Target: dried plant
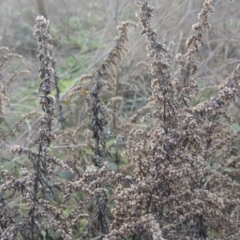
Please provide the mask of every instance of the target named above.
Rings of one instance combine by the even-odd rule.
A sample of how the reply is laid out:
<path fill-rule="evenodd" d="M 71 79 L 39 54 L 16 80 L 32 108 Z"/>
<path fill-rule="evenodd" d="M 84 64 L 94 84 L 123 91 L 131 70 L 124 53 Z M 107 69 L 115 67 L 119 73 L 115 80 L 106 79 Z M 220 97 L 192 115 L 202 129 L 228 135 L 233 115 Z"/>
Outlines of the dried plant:
<path fill-rule="evenodd" d="M 22 168 L 19 174 L 18 180 L 2 169 L 1 171 L 4 183 L 1 186 L 1 193 L 10 192 L 14 195 L 16 191 L 22 192 L 21 200 L 28 206 L 26 212 L 22 213 L 18 213 L 11 209 L 2 202 L 2 209 L 1 213 L 4 213 L 1 218 L 2 224 L 1 239 L 15 239 L 21 236 L 24 239 L 37 239 L 43 237 L 44 229 L 46 237 L 50 228 L 59 234 L 65 239 L 72 239 L 72 233 L 68 221 L 63 217 L 61 208 L 54 206 L 49 199 L 61 189 L 61 183 L 55 183 L 52 177 L 55 173 L 57 166 L 70 172 L 73 171 L 65 163 L 55 157 L 51 157 L 49 153 L 49 149 L 51 142 L 56 138 L 52 131 L 52 127 L 54 119 L 54 98 L 50 95 L 54 81 L 54 72 L 50 65 L 51 61 L 50 52 L 52 46 L 48 43 L 51 38 L 47 31 L 49 22 L 43 17 L 38 17 L 34 35 L 38 42 L 39 59 L 41 64 L 39 71 L 39 77 L 43 80 L 39 87 L 39 97 L 38 101 L 41 106 L 44 113 L 41 120 L 41 125 L 37 142 L 38 147 L 36 152 L 19 146 L 15 146 L 11 148 L 11 153 L 25 154 L 32 163 L 32 169 Z M 13 216 L 18 216 L 15 220 Z"/>
<path fill-rule="evenodd" d="M 130 130 L 127 142 L 127 149 L 124 155 L 131 159 L 133 171 L 128 177 L 128 182 L 120 182 L 113 195 L 116 208 L 112 209 L 115 218 L 110 227 L 110 232 L 104 239 L 121 239 L 130 235 L 134 239 L 207 239 L 212 231 L 223 239 L 235 239 L 239 238 L 238 221 L 236 217 L 239 207 L 239 195 L 236 191 L 240 184 L 224 173 L 221 167 L 215 174 L 211 173 L 207 167 L 210 160 L 220 154 L 220 162 L 228 157 L 223 153 L 231 146 L 237 136 L 224 120 L 228 118 L 222 108 L 238 96 L 239 74 L 239 65 L 224 85 L 220 87 L 219 96 L 197 105 L 192 105 L 193 96 L 198 92 L 197 85 L 193 78 L 197 68 L 195 57 L 203 43 L 203 33 L 211 28 L 207 17 L 213 12 L 214 1 L 206 0 L 198 17 L 200 21 L 191 27 L 197 32 L 186 41 L 187 53 L 183 55 L 178 54 L 175 59 L 179 65 L 179 70 L 175 76 L 172 67 L 172 58 L 168 47 L 158 42 L 156 32 L 151 28 L 150 20 L 154 8 L 150 6 L 148 1 L 135 1 L 140 8 L 137 15 L 142 25 L 143 31 L 149 42 L 147 49 L 149 56 L 155 58 L 150 67 L 153 78 L 151 86 L 152 90 L 149 106 L 142 109 L 132 118 L 132 125 L 126 125 L 125 132 Z M 151 127 L 137 125 L 134 127 L 133 123 L 137 122 L 146 123 Z"/>
<path fill-rule="evenodd" d="M 33 111 L 26 115 L 13 127 L 12 132 L 16 134 L 16 130 L 28 116 L 41 115 L 41 122 L 37 139 L 33 140 L 32 149 L 17 145 L 11 148 L 11 152 L 25 156 L 26 162 L 17 165 L 19 170 L 0 168 L 0 239 L 94 239 L 111 240 L 130 239 L 134 240 L 222 239 L 240 239 L 239 222 L 240 187 L 239 182 L 239 157 L 233 156 L 232 149 L 240 134 L 231 128 L 231 120 L 226 109 L 240 96 L 240 64 L 219 87 L 218 93 L 213 97 L 200 103 L 196 100 L 200 91 L 196 74 L 199 68 L 198 57 L 204 47 L 205 32 L 211 29 L 209 19 L 214 10 L 215 0 L 205 0 L 198 17 L 199 21 L 192 26 L 193 34 L 186 42 L 186 54 L 177 54 L 174 59 L 172 52 L 173 48 L 172 44 L 161 43 L 151 23 L 154 9 L 148 0 L 136 0 L 136 4 L 139 8 L 137 15 L 147 42 L 146 50 L 151 63 L 140 62 L 138 66 L 149 71 L 151 79 L 151 95 L 147 105 L 139 109 L 126 122 L 117 113 L 117 102 L 122 100 L 122 96 L 116 96 L 115 87 L 120 88 L 121 80 L 119 76 L 121 60 L 128 57 L 128 50 L 125 45 L 128 40 L 128 28 L 137 26 L 131 21 L 123 22 L 118 28 L 115 47 L 110 51 L 105 61 L 91 74 L 86 74 L 81 77 L 77 86 L 69 90 L 68 98 L 83 97 L 87 105 L 87 120 L 74 129 L 56 129 L 54 125 L 56 118 L 54 99 L 50 94 L 57 80 L 52 65 L 50 35 L 48 31 L 49 21 L 42 16 L 37 17 L 34 34 L 37 40 L 40 64 L 39 76 L 42 81 L 38 89 L 39 93 L 38 102 L 44 112 Z M 13 75 L 0 89 L 0 117 L 4 116 L 3 103 L 6 99 L 5 91 L 8 86 L 21 72 Z M 116 162 L 111 154 L 111 148 L 120 146 L 121 160 L 115 170 L 111 170 L 110 163 Z M 0 71 L 7 60 L 14 56 L 10 54 L 6 56 L 0 64 Z"/>

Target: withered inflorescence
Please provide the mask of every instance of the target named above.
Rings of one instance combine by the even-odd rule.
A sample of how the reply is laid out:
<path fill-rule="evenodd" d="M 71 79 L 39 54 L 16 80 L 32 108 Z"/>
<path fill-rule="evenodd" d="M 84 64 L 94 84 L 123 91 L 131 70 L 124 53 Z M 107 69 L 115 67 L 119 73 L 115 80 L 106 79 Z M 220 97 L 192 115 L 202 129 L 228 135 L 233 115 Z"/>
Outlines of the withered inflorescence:
<path fill-rule="evenodd" d="M 154 8 L 148 0 L 135 0 L 139 9 L 136 14 L 147 42 L 146 50 L 151 63 L 144 63 L 151 79 L 151 93 L 147 105 L 140 108 L 125 121 L 116 112 L 118 101 L 122 101 L 123 97 L 116 95 L 105 97 L 107 90 L 114 90 L 117 83 L 116 79 L 121 71 L 120 65 L 124 57 L 128 57 L 128 50 L 125 45 L 128 40 L 128 28 L 138 26 L 130 21 L 122 22 L 118 29 L 115 46 L 109 52 L 106 59 L 93 73 L 83 75 L 76 86 L 68 91 L 68 101 L 74 97 L 83 97 L 86 104 L 87 121 L 79 124 L 76 129 L 56 129 L 54 125 L 56 104 L 51 94 L 55 81 L 51 54 L 52 48 L 50 35 L 48 31 L 49 21 L 42 16 L 37 17 L 34 34 L 37 40 L 40 64 L 39 73 L 40 81 L 38 102 L 42 109 L 41 113 L 34 111 L 25 116 L 13 127 L 13 132 L 30 116 L 40 115 L 39 132 L 32 149 L 18 145 L 11 147 L 11 152 L 26 156 L 28 165 L 19 165 L 19 173 L 14 175 L 4 167 L 0 168 L 0 240 L 21 239 L 54 239 L 143 240 L 215 239 L 240 239 L 239 220 L 240 188 L 239 179 L 239 157 L 233 157 L 231 148 L 239 137 L 239 133 L 231 128 L 231 120 L 226 109 L 240 96 L 240 64 L 219 87 L 218 93 L 213 97 L 200 103 L 195 100 L 200 91 L 196 74 L 199 68 L 197 58 L 204 46 L 205 33 L 211 29 L 209 19 L 214 10 L 215 0 L 205 0 L 198 16 L 198 22 L 192 25 L 193 34 L 186 40 L 186 53 L 172 56 L 172 44 L 162 43 L 151 24 Z M 0 117 L 4 116 L 3 104 L 7 99 L 5 92 L 10 83 L 19 75 L 27 72 L 23 71 L 13 75 L 4 85 L 0 85 Z M 124 147 L 117 149 L 122 156 L 114 170 L 110 167 L 114 158 L 111 154 L 111 149 L 116 146 L 121 139 Z M 9 59 L 19 55 L 5 54 L 0 63 L 0 71 Z M 210 168 L 212 161 L 218 161 L 217 169 Z M 224 171 L 229 164 L 234 165 L 232 171 Z M 21 205 L 23 207 L 12 207 L 13 203 Z M 5 48 L 0 48 L 1 53 L 9 50 Z M 54 142 L 60 144 L 54 147 Z"/>

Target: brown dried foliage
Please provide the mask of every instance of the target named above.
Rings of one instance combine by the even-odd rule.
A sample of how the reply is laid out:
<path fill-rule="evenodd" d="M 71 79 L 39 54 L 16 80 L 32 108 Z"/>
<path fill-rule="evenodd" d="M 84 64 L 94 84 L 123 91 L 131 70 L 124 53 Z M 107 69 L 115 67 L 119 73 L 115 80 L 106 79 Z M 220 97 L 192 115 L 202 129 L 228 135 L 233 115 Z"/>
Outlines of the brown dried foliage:
<path fill-rule="evenodd" d="M 150 70 L 152 94 L 147 105 L 137 111 L 127 122 L 123 122 L 120 116 L 116 116 L 116 102 L 123 99 L 119 96 L 115 96 L 106 102 L 103 97 L 106 89 L 114 89 L 116 83 L 115 78 L 120 71 L 120 63 L 127 54 L 127 49 L 124 44 L 128 41 L 127 28 L 136 25 L 131 22 L 124 22 L 118 27 L 119 35 L 116 39 L 116 45 L 110 52 L 107 58 L 94 73 L 85 75 L 80 78 L 79 85 L 69 91 L 69 98 L 76 96 L 85 96 L 90 124 L 83 123 L 74 131 L 53 129 L 55 114 L 54 98 L 50 95 L 54 81 L 54 72 L 50 65 L 52 59 L 50 53 L 52 47 L 49 42 L 51 38 L 47 30 L 49 22 L 42 16 L 37 18 L 34 35 L 37 39 L 40 63 L 39 76 L 42 81 L 39 88 L 39 103 L 42 107 L 43 113 L 35 150 L 14 145 L 10 152 L 25 155 L 31 163 L 27 167 L 21 167 L 18 176 L 11 175 L 11 171 L 0 168 L 1 178 L 0 192 L 1 196 L 0 207 L 0 239 L 48 239 L 52 230 L 63 239 L 103 239 L 108 240 L 133 239 L 159 240 L 168 239 L 216 239 L 240 239 L 239 222 L 240 187 L 239 182 L 239 157 L 232 156 L 231 147 L 239 136 L 239 132 L 234 132 L 231 127 L 231 120 L 225 111 L 229 104 L 237 100 L 240 94 L 240 64 L 219 88 L 218 95 L 196 105 L 194 99 L 199 91 L 197 81 L 194 76 L 198 69 L 196 59 L 203 45 L 204 33 L 212 28 L 208 20 L 214 9 L 215 0 L 206 0 L 198 16 L 199 21 L 192 26 L 194 33 L 186 42 L 187 54 L 177 54 L 175 58 L 178 68 L 174 69 L 174 60 L 171 54 L 171 44 L 167 45 L 159 42 L 157 34 L 151 26 L 151 18 L 155 10 L 148 1 L 135 0 L 139 9 L 137 15 L 142 27 L 142 34 L 146 36 L 148 56 L 153 60 L 147 65 Z M 122 153 L 122 158 L 128 163 L 119 167 L 114 171 L 110 169 L 108 164 L 111 146 L 107 147 L 107 137 L 112 134 L 115 138 L 114 147 L 126 138 L 126 147 Z M 60 144 L 60 153 L 64 153 L 65 162 L 54 155 L 50 145 L 55 141 Z M 10 207 L 15 195 L 25 203 L 25 209 Z M 217 160 L 220 166 L 213 172 L 210 166 L 211 160 Z M 70 174 L 68 179 L 58 178 L 61 171 Z M 232 165 L 232 171 L 226 173 L 225 168 Z M 92 162 L 91 169 L 87 169 L 87 162 Z M 113 126 L 113 118 L 117 121 L 117 125 Z M 1 103 L 6 99 L 1 96 Z M 11 78 L 6 85 L 12 82 Z"/>

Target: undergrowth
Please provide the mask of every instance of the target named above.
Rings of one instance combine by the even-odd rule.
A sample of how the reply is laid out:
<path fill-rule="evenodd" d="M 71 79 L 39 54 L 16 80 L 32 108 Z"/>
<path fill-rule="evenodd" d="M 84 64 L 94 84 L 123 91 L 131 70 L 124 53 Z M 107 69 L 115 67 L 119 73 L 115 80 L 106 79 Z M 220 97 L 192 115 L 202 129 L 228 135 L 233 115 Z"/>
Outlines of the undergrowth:
<path fill-rule="evenodd" d="M 240 239 L 239 220 L 240 189 L 239 178 L 240 159 L 238 154 L 239 130 L 236 120 L 240 89 L 240 64 L 235 68 L 229 76 L 219 82 L 217 87 L 204 88 L 204 67 L 208 72 L 210 67 L 199 57 L 202 51 L 206 57 L 208 33 L 211 29 L 210 16 L 214 12 L 215 0 L 205 0 L 198 16 L 198 22 L 192 25 L 193 34 L 187 39 L 185 52 L 174 54 L 174 42 L 162 41 L 152 24 L 154 8 L 148 0 L 136 0 L 138 24 L 131 21 L 122 22 L 117 28 L 118 33 L 113 44 L 104 60 L 97 64 L 95 70 L 81 76 L 70 89 L 61 82 L 56 70 L 56 61 L 49 26 L 48 15 L 42 1 L 38 1 L 41 15 L 36 18 L 34 33 L 38 46 L 39 69 L 37 73 L 40 79 L 37 90 L 38 94 L 29 93 L 31 102 L 35 96 L 39 107 L 20 117 L 21 104 L 8 104 L 10 99 L 18 96 L 11 96 L 10 86 L 14 85 L 14 80 L 30 71 L 10 71 L 10 60 L 23 58 L 4 47 L 0 48 L 1 57 L 0 62 L 1 80 L 0 91 L 1 157 L 0 168 L 0 240 L 21 239 L 95 239 L 109 240 L 126 239 L 138 240 L 189 239 Z M 146 51 L 137 46 L 139 50 L 147 53 L 147 58 L 138 62 L 136 68 L 140 69 L 140 73 L 122 63 L 127 62 L 131 53 L 126 46 L 129 40 L 129 31 L 135 31 L 139 38 L 145 36 Z M 75 61 L 71 72 L 77 75 L 84 72 Z M 121 81 L 123 72 L 128 74 L 129 80 Z M 91 49 L 96 49 L 95 42 L 89 42 Z M 77 28 L 78 21 L 73 18 L 73 24 Z M 81 48 L 81 42 L 77 41 L 76 47 Z"/>

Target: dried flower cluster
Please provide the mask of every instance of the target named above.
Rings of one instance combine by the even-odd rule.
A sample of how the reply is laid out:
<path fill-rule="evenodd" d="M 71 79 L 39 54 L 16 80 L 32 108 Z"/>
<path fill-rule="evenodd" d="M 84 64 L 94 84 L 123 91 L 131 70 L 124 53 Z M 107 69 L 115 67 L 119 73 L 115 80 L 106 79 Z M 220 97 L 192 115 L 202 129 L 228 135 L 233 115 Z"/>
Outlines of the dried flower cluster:
<path fill-rule="evenodd" d="M 21 236 L 24 239 L 36 239 L 43 237 L 43 230 L 48 236 L 48 229 L 52 229 L 64 239 L 72 239 L 72 231 L 68 220 L 63 217 L 63 209 L 55 206 L 50 200 L 57 192 L 61 190 L 61 182 L 55 184 L 52 176 L 56 174 L 57 167 L 65 170 L 71 173 L 72 169 L 61 160 L 50 156 L 49 151 L 50 143 L 56 138 L 52 131 L 52 126 L 54 119 L 54 98 L 50 95 L 54 81 L 53 75 L 55 71 L 50 67 L 51 59 L 50 52 L 52 46 L 48 43 L 51 38 L 47 31 L 49 22 L 44 17 L 40 16 L 36 20 L 35 30 L 34 35 L 38 42 L 39 59 L 41 64 L 39 71 L 39 77 L 43 80 L 39 87 L 39 97 L 38 101 L 44 112 L 42 116 L 40 129 L 38 138 L 36 142 L 38 146 L 37 153 L 31 150 L 20 146 L 14 146 L 10 149 L 12 153 L 24 154 L 32 163 L 33 168 L 29 170 L 22 168 L 19 174 L 19 178 L 15 179 L 11 174 L 1 169 L 3 183 L 0 187 L 1 193 L 13 192 L 14 195 L 16 191 L 22 193 L 21 201 L 24 201 L 27 207 L 27 211 L 22 214 L 18 214 L 3 201 L 1 207 L 4 214 L 1 220 L 3 223 L 1 233 L 1 239 L 15 239 Z M 20 216 L 15 219 L 16 214 Z M 34 111 L 32 114 L 36 114 Z"/>
<path fill-rule="evenodd" d="M 218 95 L 198 104 L 194 104 L 194 98 L 198 91 L 197 79 L 193 78 L 198 69 L 196 59 L 201 49 L 205 31 L 210 29 L 209 16 L 213 12 L 215 0 L 206 0 L 198 16 L 199 21 L 191 27 L 195 32 L 186 42 L 187 54 L 177 54 L 175 58 L 178 68 L 174 69 L 174 60 L 171 53 L 171 44 L 167 45 L 160 42 L 157 33 L 150 24 L 154 9 L 147 0 L 135 0 L 139 10 L 136 14 L 141 24 L 143 34 L 147 40 L 147 55 L 153 60 L 147 66 L 150 71 L 151 81 L 151 94 L 148 104 L 140 109 L 126 122 L 116 115 L 116 102 L 123 100 L 121 96 L 114 96 L 106 101 L 104 95 L 106 89 L 114 89 L 117 81 L 115 79 L 120 70 L 120 63 L 127 54 L 125 44 L 128 40 L 127 28 L 137 26 L 132 22 L 124 22 L 118 27 L 119 35 L 115 39 L 117 44 L 109 53 L 107 58 L 93 74 L 86 74 L 81 77 L 78 85 L 69 91 L 69 97 L 82 96 L 86 101 L 89 121 L 82 123 L 74 130 L 54 129 L 55 111 L 54 98 L 50 95 L 55 82 L 51 53 L 52 47 L 50 43 L 51 37 L 48 31 L 49 22 L 42 16 L 37 17 L 34 34 L 37 39 L 40 63 L 39 74 L 41 81 L 38 100 L 43 112 L 32 112 L 22 117 L 19 123 L 14 126 L 13 131 L 29 116 L 41 115 L 38 137 L 32 149 L 17 145 L 11 148 L 11 152 L 26 156 L 28 165 L 20 165 L 18 173 L 0 167 L 0 240 L 23 239 L 53 239 L 53 231 L 56 239 L 140 240 L 219 239 L 240 239 L 239 220 L 240 191 L 239 176 L 239 157 L 231 156 L 231 146 L 239 136 L 239 132 L 234 132 L 229 124 L 231 120 L 225 109 L 240 96 L 240 64 L 219 88 Z M 121 143 L 127 143 L 121 155 L 125 162 L 113 171 L 110 167 L 111 147 Z M 0 116 L 4 115 L 3 104 L 6 98 L 5 90 L 18 74 L 14 74 L 0 90 Z M 0 64 L 0 70 L 8 59 L 14 56 L 10 54 L 5 56 Z M 213 173 L 210 165 L 214 161 L 218 161 L 217 167 Z M 232 171 L 225 171 L 228 166 L 232 167 Z M 108 138 L 115 141 L 108 145 Z M 60 146 L 53 146 L 56 141 Z M 1 52 L 8 49 L 0 48 Z"/>
<path fill-rule="evenodd" d="M 176 62 L 180 65 L 176 76 L 173 71 L 170 52 L 170 48 L 158 42 L 156 32 L 152 29 L 150 21 L 154 8 L 149 5 L 149 1 L 135 1 L 140 8 L 137 14 L 143 29 L 142 34 L 146 35 L 149 43 L 147 47 L 148 55 L 154 59 L 150 66 L 152 78 L 152 93 L 149 106 L 139 110 L 131 119 L 132 124 L 125 125 L 125 131 L 128 132 L 127 149 L 124 153 L 131 161 L 133 171 L 128 174 L 129 182 L 120 181 L 113 194 L 115 206 L 112 210 L 114 220 L 110 227 L 110 232 L 104 239 L 123 239 L 129 235 L 134 239 L 210 239 L 209 233 L 213 232 L 223 239 L 238 239 L 240 235 L 238 226 L 239 220 L 236 216 L 239 212 L 239 183 L 233 180 L 233 172 L 229 175 L 223 174 L 224 161 L 216 173 L 209 172 L 208 167 L 209 161 L 221 153 L 220 162 L 229 156 L 229 148 L 237 136 L 224 120 L 229 120 L 223 108 L 227 103 L 236 99 L 239 93 L 239 65 L 221 88 L 218 96 L 195 106 L 191 106 L 192 93 L 198 93 L 197 85 L 191 76 L 198 70 L 194 59 L 203 44 L 203 33 L 211 28 L 207 17 L 213 12 L 214 1 L 205 0 L 201 11 L 198 16 L 200 22 L 193 25 L 193 30 L 198 33 L 190 37 L 187 42 L 187 55 L 176 55 Z M 134 124 L 147 122 L 149 127 Z M 239 174 L 238 170 L 234 170 L 235 176 Z M 153 220 L 149 220 L 150 215 Z"/>

